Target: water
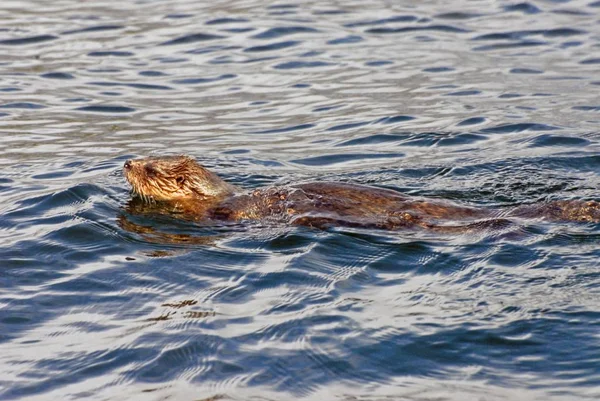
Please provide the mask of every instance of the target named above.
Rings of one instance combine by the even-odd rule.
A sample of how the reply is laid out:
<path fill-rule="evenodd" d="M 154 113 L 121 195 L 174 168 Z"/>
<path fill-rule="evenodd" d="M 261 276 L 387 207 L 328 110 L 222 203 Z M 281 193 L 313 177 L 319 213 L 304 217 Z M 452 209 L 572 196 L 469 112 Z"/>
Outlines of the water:
<path fill-rule="evenodd" d="M 419 231 L 396 232 L 344 229 L 325 231 L 248 223 L 230 227 L 203 227 L 168 216 L 131 213 L 126 207 L 129 193 L 120 168 L 128 157 L 189 153 L 231 182 L 249 188 L 317 180 L 363 183 L 478 206 L 508 206 L 555 199 L 595 199 L 599 185 L 600 57 L 600 3 L 594 0 L 509 2 L 483 1 L 364 1 L 274 3 L 255 1 L 3 1 L 0 7 L 0 391 L 0 399 L 151 399 L 522 400 L 595 400 L 600 398 L 600 233 L 597 225 L 524 221 L 517 236 L 493 231 L 448 237 Z"/>

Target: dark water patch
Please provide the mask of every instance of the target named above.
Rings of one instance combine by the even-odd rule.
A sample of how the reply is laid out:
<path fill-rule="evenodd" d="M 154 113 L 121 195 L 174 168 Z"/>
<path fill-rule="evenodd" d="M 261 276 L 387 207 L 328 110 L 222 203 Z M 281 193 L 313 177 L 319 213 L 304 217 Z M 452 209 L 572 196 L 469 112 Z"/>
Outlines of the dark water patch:
<path fill-rule="evenodd" d="M 596 2 L 592 2 L 587 5 L 590 7 L 596 7 L 600 8 L 600 1 L 594 1 Z"/>
<path fill-rule="evenodd" d="M 44 78 L 51 79 L 55 79 L 68 80 L 76 78 L 72 75 L 73 74 L 62 72 L 51 72 L 49 73 L 41 74 L 40 76 Z"/>
<path fill-rule="evenodd" d="M 593 14 L 591 13 L 579 10 L 569 9 L 560 9 L 558 10 L 552 10 L 551 12 L 555 14 L 573 16 L 588 16 Z"/>
<path fill-rule="evenodd" d="M 0 113 L 0 118 L 5 117 L 10 115 L 11 114 L 5 113 Z"/>
<path fill-rule="evenodd" d="M 102 74 L 117 73 L 121 73 L 122 71 L 121 69 L 113 68 L 91 68 L 87 70 L 89 72 Z"/>
<path fill-rule="evenodd" d="M 295 46 L 303 42 L 297 41 L 284 41 L 282 42 L 278 42 L 266 45 L 258 46 L 254 46 L 244 49 L 244 52 L 257 52 L 272 51 L 279 50 Z"/>
<path fill-rule="evenodd" d="M 297 14 L 297 11 L 295 10 L 274 10 L 276 11 L 271 11 L 267 14 L 270 16 L 277 16 L 277 17 L 289 15 L 293 15 Z"/>
<path fill-rule="evenodd" d="M 130 107 L 115 105 L 89 105 L 91 106 L 86 106 L 74 109 L 80 111 L 96 113 L 118 114 L 125 113 L 131 113 L 137 110 Z"/>
<path fill-rule="evenodd" d="M 299 8 L 299 5 L 293 4 L 274 4 L 276 5 L 272 5 L 265 7 L 269 10 L 282 10 L 282 9 L 286 10 Z"/>
<path fill-rule="evenodd" d="M 64 165 L 65 168 L 81 168 L 85 166 L 85 165 L 83 161 L 72 161 L 74 162 L 69 162 Z M 88 170 L 91 171 L 95 171 L 93 170 Z"/>
<path fill-rule="evenodd" d="M 164 17 L 166 19 L 183 19 L 190 18 L 194 16 L 193 14 L 181 13 L 176 13 L 174 14 L 169 14 Z"/>
<path fill-rule="evenodd" d="M 434 16 L 435 18 L 440 19 L 459 20 L 463 20 L 476 18 L 484 16 L 484 14 L 473 13 L 459 12 L 450 12 L 448 13 L 438 14 Z"/>
<path fill-rule="evenodd" d="M 474 117 L 464 120 L 457 124 L 457 126 L 468 126 L 480 124 L 484 123 L 488 120 L 486 118 L 482 117 Z"/>
<path fill-rule="evenodd" d="M 325 67 L 335 65 L 327 62 L 317 61 L 292 61 L 290 62 L 286 62 L 275 65 L 273 68 L 278 69 L 293 69 L 312 68 Z"/>
<path fill-rule="evenodd" d="M 524 68 L 514 68 L 510 70 L 509 73 L 516 74 L 542 74 L 543 72 L 544 71 L 534 69 Z"/>
<path fill-rule="evenodd" d="M 21 88 L 13 87 L 6 87 L 4 88 L 0 88 L 0 92 L 6 92 L 4 93 L 14 92 L 18 92 L 23 90 Z"/>
<path fill-rule="evenodd" d="M 74 204 L 81 203 L 88 199 L 94 194 L 102 193 L 97 186 L 89 184 L 80 184 L 61 191 L 48 195 L 29 197 L 19 201 L 18 207 L 5 215 L 9 221 L 17 222 L 23 218 L 27 218 L 26 223 L 33 217 L 40 219 L 44 218 L 45 212 L 54 208 L 67 207 Z M 49 219 L 58 219 L 63 222 L 71 218 L 71 216 L 66 214 L 58 214 L 60 215 L 50 216 Z"/>
<path fill-rule="evenodd" d="M 401 158 L 405 156 L 403 153 L 370 154 L 362 153 L 357 153 L 355 154 L 336 154 L 306 158 L 291 160 L 291 162 L 298 164 L 310 166 L 321 166 L 345 163 L 351 161 L 357 162 L 361 160 L 384 159 L 390 159 Z"/>
<path fill-rule="evenodd" d="M 251 132 L 251 133 L 256 134 L 273 134 L 290 132 L 308 129 L 315 127 L 315 124 L 301 124 L 299 125 L 269 130 Z"/>
<path fill-rule="evenodd" d="M 26 381 L 4 393 L 7 399 L 19 398 L 31 396 L 46 392 L 50 392 L 58 388 L 107 374 L 118 369 L 124 369 L 132 364 L 139 364 L 157 357 L 158 351 L 147 347 L 137 347 L 133 349 L 117 349 L 92 352 L 79 352 L 70 354 L 69 357 L 42 359 L 32 368 L 30 380 Z M 40 372 L 46 372 L 51 369 L 55 372 L 52 378 L 40 379 L 47 376 Z M 80 393 L 84 397 L 90 394 Z"/>
<path fill-rule="evenodd" d="M 53 35 L 39 35 L 36 36 L 21 38 L 8 39 L 0 40 L 0 45 L 13 46 L 27 45 L 40 43 L 58 39 L 58 37 Z"/>
<path fill-rule="evenodd" d="M 238 76 L 234 74 L 224 74 L 216 77 L 206 78 L 190 78 L 173 80 L 172 82 L 176 84 L 193 85 L 209 83 L 215 82 L 223 80 L 232 79 Z"/>
<path fill-rule="evenodd" d="M 372 28 L 365 31 L 365 32 L 375 34 L 394 34 L 415 32 L 424 31 L 433 31 L 451 33 L 466 33 L 470 32 L 469 30 L 448 25 L 431 25 L 427 26 L 418 26 L 395 28 Z"/>
<path fill-rule="evenodd" d="M 555 76 L 553 77 L 549 77 L 545 78 L 546 80 L 553 81 L 560 81 L 579 80 L 583 80 L 587 78 L 580 76 Z"/>
<path fill-rule="evenodd" d="M 0 108 L 5 109 L 28 109 L 32 110 L 43 109 L 47 107 L 45 106 L 37 103 L 25 102 L 16 102 L 14 103 L 8 103 L 1 105 L 0 104 Z"/>
<path fill-rule="evenodd" d="M 524 3 L 520 3 L 508 5 L 503 7 L 504 11 L 511 12 L 521 12 L 525 14 L 537 14 L 541 12 L 539 8 L 532 4 L 527 2 L 522 2 Z"/>
<path fill-rule="evenodd" d="M 301 26 L 291 26 L 289 27 L 281 27 L 271 28 L 259 34 L 252 36 L 253 39 L 275 39 L 280 37 L 294 34 L 307 33 L 316 33 L 321 32 L 314 28 L 307 27 Z"/>
<path fill-rule="evenodd" d="M 91 99 L 83 98 L 68 98 L 63 100 L 65 101 L 63 102 L 72 103 L 82 103 L 91 101 Z"/>
<path fill-rule="evenodd" d="M 591 141 L 587 139 L 583 138 L 573 137 L 561 135 L 542 134 L 536 137 L 529 141 L 528 147 L 532 148 L 543 147 L 551 147 L 555 146 L 564 147 L 584 147 L 590 145 Z"/>
<path fill-rule="evenodd" d="M 520 110 L 525 110 L 532 111 L 537 109 L 535 107 L 525 106 L 515 106 L 515 109 Z"/>
<path fill-rule="evenodd" d="M 317 11 L 313 11 L 313 15 L 338 15 L 347 14 L 350 12 L 343 10 L 315 10 Z"/>
<path fill-rule="evenodd" d="M 540 158 L 536 160 L 539 165 L 542 165 L 548 168 L 561 168 L 567 171 L 590 172 L 596 173 L 600 167 L 600 156 L 593 154 L 581 153 L 583 154 L 577 154 L 556 156 L 550 159 Z M 564 178 L 563 181 L 568 182 L 569 178 Z"/>
<path fill-rule="evenodd" d="M 255 29 L 257 28 L 249 27 L 241 27 L 237 28 L 225 28 L 220 30 L 224 32 L 235 33 L 245 33 L 253 31 L 257 30 Z"/>
<path fill-rule="evenodd" d="M 292 85 L 293 88 L 307 88 L 311 87 L 311 85 L 306 83 L 300 83 Z"/>
<path fill-rule="evenodd" d="M 318 113 L 328 111 L 339 109 L 339 108 L 343 106 L 339 105 L 335 105 L 333 106 L 328 106 L 318 107 L 313 109 L 312 112 Z"/>
<path fill-rule="evenodd" d="M 504 124 L 484 129 L 480 132 L 487 133 L 499 134 L 506 133 L 515 133 L 529 131 L 548 131 L 559 130 L 559 127 L 544 124 L 534 123 L 520 123 L 516 124 Z"/>
<path fill-rule="evenodd" d="M 241 49 L 241 47 L 237 46 L 231 46 L 211 45 L 213 46 L 208 46 L 200 48 L 189 50 L 184 53 L 189 54 L 205 54 L 212 53 L 217 51 L 234 50 Z M 226 59 L 224 58 L 229 58 L 231 56 L 224 55 L 222 56 L 218 56 L 220 57 Z"/>
<path fill-rule="evenodd" d="M 417 35 L 413 37 L 416 42 L 427 43 L 431 42 L 435 42 L 439 39 L 437 39 L 435 37 L 427 35 Z"/>
<path fill-rule="evenodd" d="M 344 27 L 351 28 L 369 26 L 376 25 L 380 25 L 389 23 L 404 22 L 412 22 L 417 21 L 418 18 L 416 16 L 408 15 L 401 15 L 388 18 L 374 20 L 362 21 L 350 23 L 345 24 Z"/>
<path fill-rule="evenodd" d="M 153 77 L 165 76 L 169 75 L 165 73 L 160 71 L 149 70 L 147 71 L 141 71 L 137 73 L 142 76 Z"/>
<path fill-rule="evenodd" d="M 501 95 L 497 97 L 501 99 L 506 99 L 519 98 L 524 96 L 525 95 L 514 93 L 507 93 Z"/>
<path fill-rule="evenodd" d="M 587 58 L 589 59 L 585 59 L 579 62 L 579 64 L 586 65 L 596 64 L 600 64 L 600 58 Z"/>
<path fill-rule="evenodd" d="M 0 182 L 1 190 L 3 190 L 9 187 L 9 185 L 13 184 L 15 181 L 9 178 L 0 177 Z"/>
<path fill-rule="evenodd" d="M 415 120 L 415 117 L 411 116 L 403 115 L 396 115 L 398 116 L 394 116 L 384 117 L 380 119 L 375 121 L 375 123 L 382 124 L 392 124 L 401 123 L 403 122 Z"/>
<path fill-rule="evenodd" d="M 65 35 L 84 33 L 108 31 L 124 29 L 126 27 L 122 25 L 98 25 L 100 26 L 97 26 L 65 31 L 61 33 Z"/>
<path fill-rule="evenodd" d="M 327 41 L 327 45 L 331 45 L 348 44 L 362 42 L 364 39 L 362 37 L 355 35 L 350 35 L 345 37 L 331 40 Z"/>
<path fill-rule="evenodd" d="M 111 57 L 109 56 L 116 57 L 130 57 L 134 55 L 134 53 L 133 52 L 125 51 L 96 51 L 88 53 L 88 56 L 93 57 Z"/>
<path fill-rule="evenodd" d="M 73 171 L 56 171 L 58 172 L 53 172 L 34 175 L 30 176 L 34 179 L 39 179 L 41 180 L 46 179 L 52 179 L 66 177 L 73 175 Z"/>
<path fill-rule="evenodd" d="M 450 67 L 429 67 L 431 68 L 426 68 L 421 71 L 425 72 L 432 73 L 437 73 L 450 72 L 455 70 L 454 68 Z"/>
<path fill-rule="evenodd" d="M 370 124 L 369 120 L 366 122 L 361 122 L 347 123 L 341 124 L 327 128 L 326 131 L 336 131 L 347 130 L 356 128 L 364 126 Z"/>
<path fill-rule="evenodd" d="M 298 57 L 308 58 L 309 57 L 316 57 L 325 53 L 322 51 L 317 51 L 313 50 L 303 53 L 299 54 Z"/>
<path fill-rule="evenodd" d="M 234 23 L 245 23 L 250 22 L 250 20 L 243 18 L 230 18 L 224 17 L 226 18 L 219 18 L 211 20 L 205 22 L 205 25 L 218 25 Z"/>
<path fill-rule="evenodd" d="M 393 61 L 385 60 L 377 60 L 375 61 L 370 61 L 365 63 L 366 66 L 370 66 L 377 67 L 382 66 L 389 65 L 393 64 Z"/>
<path fill-rule="evenodd" d="M 463 91 L 458 91 L 449 93 L 444 96 L 470 96 L 477 95 L 481 94 L 481 91 L 477 90 L 467 90 Z"/>
<path fill-rule="evenodd" d="M 518 48 L 525 47 L 525 48 L 530 47 L 542 46 L 547 44 L 547 42 L 537 41 L 521 41 L 514 43 L 506 43 L 489 45 L 479 46 L 472 49 L 474 51 L 485 51 L 506 50 Z"/>
<path fill-rule="evenodd" d="M 446 84 L 442 85 L 438 85 L 427 87 L 426 89 L 432 90 L 449 89 L 454 89 L 459 87 L 458 85 L 450 84 Z"/>
<path fill-rule="evenodd" d="M 207 63 L 215 65 L 224 64 L 230 64 L 234 62 L 230 56 L 219 56 L 212 59 Z"/>
<path fill-rule="evenodd" d="M 584 43 L 581 41 L 569 41 L 562 43 L 560 46 L 561 48 L 566 49 L 568 48 L 581 46 Z"/>
<path fill-rule="evenodd" d="M 587 32 L 582 30 L 570 28 L 556 28 L 558 29 L 540 30 L 530 30 L 514 31 L 495 33 L 480 35 L 471 39 L 477 41 L 500 40 L 521 40 L 529 36 L 542 36 L 547 38 L 562 37 L 567 37 L 586 34 Z"/>
<path fill-rule="evenodd" d="M 126 87 L 130 87 L 135 89 L 150 90 L 172 90 L 173 88 L 168 86 L 151 84 L 130 83 L 116 82 L 88 82 L 87 84 L 96 86 L 115 87 L 120 87 L 118 86 Z"/>
<path fill-rule="evenodd" d="M 558 29 L 553 29 L 541 31 L 541 34 L 545 37 L 551 38 L 558 37 L 568 37 L 578 35 L 583 35 L 588 33 L 587 31 L 571 28 L 556 28 Z"/>
<path fill-rule="evenodd" d="M 518 39 L 521 37 L 513 33 L 494 33 L 490 34 L 487 34 L 474 37 L 472 40 L 513 40 Z"/>
<path fill-rule="evenodd" d="M 573 110 L 582 111 L 600 111 L 600 105 L 596 106 L 576 106 L 572 107 Z"/>
<path fill-rule="evenodd" d="M 104 91 L 99 93 L 102 95 L 107 96 L 122 96 L 123 94 L 122 92 L 108 91 Z"/>
<path fill-rule="evenodd" d="M 162 43 L 159 45 L 164 46 L 177 45 L 193 43 L 201 41 L 205 41 L 222 39 L 226 37 L 218 35 L 201 33 L 197 33 L 183 36 Z"/>
<path fill-rule="evenodd" d="M 250 153 L 250 150 L 244 149 L 235 149 L 231 150 L 223 151 L 222 154 L 231 155 L 247 154 Z"/>

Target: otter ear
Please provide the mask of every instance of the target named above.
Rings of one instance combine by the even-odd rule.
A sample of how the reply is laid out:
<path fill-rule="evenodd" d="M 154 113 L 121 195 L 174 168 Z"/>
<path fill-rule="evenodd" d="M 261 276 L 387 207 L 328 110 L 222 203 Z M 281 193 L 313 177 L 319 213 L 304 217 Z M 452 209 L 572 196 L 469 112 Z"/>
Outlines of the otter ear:
<path fill-rule="evenodd" d="M 185 180 L 185 177 L 183 176 L 177 176 L 176 179 L 177 184 L 181 187 L 183 184 Z"/>
<path fill-rule="evenodd" d="M 156 171 L 154 167 L 151 163 L 147 163 L 144 165 L 144 169 L 146 173 L 149 177 L 152 177 L 156 175 Z"/>

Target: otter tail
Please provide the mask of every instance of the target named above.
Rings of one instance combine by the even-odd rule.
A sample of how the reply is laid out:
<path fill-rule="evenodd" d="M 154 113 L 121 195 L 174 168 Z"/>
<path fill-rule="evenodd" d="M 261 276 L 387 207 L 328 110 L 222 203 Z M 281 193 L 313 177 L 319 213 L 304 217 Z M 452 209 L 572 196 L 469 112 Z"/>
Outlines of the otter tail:
<path fill-rule="evenodd" d="M 567 200 L 565 201 L 554 201 L 549 203 L 523 206 L 514 209 L 510 214 L 511 216 L 529 218 L 542 218 L 550 220 L 583 222 L 596 223 L 600 223 L 600 202 L 595 201 Z"/>

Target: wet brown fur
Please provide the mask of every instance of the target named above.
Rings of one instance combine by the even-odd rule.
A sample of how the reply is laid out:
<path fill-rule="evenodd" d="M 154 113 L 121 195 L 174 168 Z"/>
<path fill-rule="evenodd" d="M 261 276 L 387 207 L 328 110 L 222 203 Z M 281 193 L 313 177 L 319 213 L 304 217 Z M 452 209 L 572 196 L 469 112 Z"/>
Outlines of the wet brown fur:
<path fill-rule="evenodd" d="M 175 208 L 192 211 L 201 208 L 205 208 L 218 202 L 224 198 L 233 194 L 235 190 L 233 186 L 223 181 L 215 174 L 201 166 L 192 158 L 185 156 L 168 156 L 164 157 L 153 157 L 135 160 L 129 160 L 125 163 L 124 170 L 125 177 L 131 185 L 133 194 L 148 202 L 172 202 Z"/>
<path fill-rule="evenodd" d="M 392 190 L 344 183 L 309 183 L 290 186 L 259 189 L 251 193 L 246 193 L 227 183 L 188 156 L 170 156 L 130 160 L 125 163 L 124 173 L 132 188 L 133 194 L 148 202 L 158 202 L 169 205 L 172 210 L 190 216 L 197 220 L 214 220 L 229 221 L 273 219 L 287 221 L 293 224 L 318 227 L 341 226 L 393 229 L 416 227 L 451 233 L 487 228 L 503 227 L 510 224 L 510 217 L 541 218 L 570 221 L 600 222 L 600 204 L 595 201 L 559 201 L 536 205 L 524 206 L 508 210 L 477 208 L 458 205 L 445 201 L 415 198 Z M 458 226 L 447 223 L 461 221 Z"/>

